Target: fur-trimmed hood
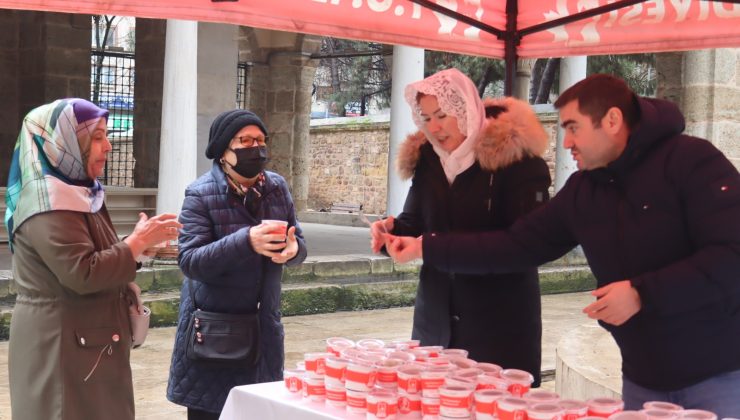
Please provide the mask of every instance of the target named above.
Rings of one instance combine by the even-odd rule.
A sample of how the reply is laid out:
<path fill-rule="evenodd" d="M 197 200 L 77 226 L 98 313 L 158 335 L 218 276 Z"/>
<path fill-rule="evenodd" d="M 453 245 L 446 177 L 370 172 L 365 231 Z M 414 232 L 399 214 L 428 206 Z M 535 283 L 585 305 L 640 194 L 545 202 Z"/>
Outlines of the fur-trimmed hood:
<path fill-rule="evenodd" d="M 507 109 L 494 118 L 487 118 L 485 127 L 475 148 L 476 159 L 484 170 L 493 171 L 507 166 L 528 156 L 541 156 L 547 151 L 549 138 L 531 107 L 528 103 L 512 97 L 506 97 L 497 99 L 484 99 L 485 108 L 496 106 Z M 410 179 L 413 175 L 419 159 L 421 146 L 428 141 L 422 131 L 409 135 L 401 145 L 396 163 L 399 176 L 403 179 Z"/>

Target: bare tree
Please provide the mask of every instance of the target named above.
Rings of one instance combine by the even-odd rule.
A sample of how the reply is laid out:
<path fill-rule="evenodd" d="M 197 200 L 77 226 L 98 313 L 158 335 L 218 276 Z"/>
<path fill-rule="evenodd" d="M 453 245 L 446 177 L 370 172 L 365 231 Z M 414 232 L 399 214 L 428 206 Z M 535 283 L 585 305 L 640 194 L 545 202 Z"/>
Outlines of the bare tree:
<path fill-rule="evenodd" d="M 547 61 L 543 71 L 534 104 L 543 104 L 548 102 L 550 92 L 554 83 L 556 74 L 559 70 L 560 58 L 549 58 Z"/>
<path fill-rule="evenodd" d="M 103 52 L 108 45 L 109 37 L 116 16 L 94 15 L 92 18 L 94 27 L 95 47 L 98 51 Z M 97 104 L 99 100 L 101 84 L 104 56 L 99 54 L 96 58 L 92 102 Z"/>

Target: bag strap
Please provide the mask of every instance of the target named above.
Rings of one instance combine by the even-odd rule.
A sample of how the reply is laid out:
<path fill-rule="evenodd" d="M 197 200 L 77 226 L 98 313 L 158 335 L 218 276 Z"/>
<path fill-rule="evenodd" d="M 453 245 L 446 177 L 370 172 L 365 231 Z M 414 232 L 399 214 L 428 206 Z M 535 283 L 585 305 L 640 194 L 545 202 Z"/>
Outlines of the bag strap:
<path fill-rule="evenodd" d="M 257 307 L 258 313 L 261 303 L 260 299 L 262 288 L 262 286 L 266 276 L 266 270 L 262 270 L 262 278 L 258 280 L 257 297 Z M 194 285 L 192 278 L 188 277 L 189 286 L 189 290 L 191 301 L 193 305 L 193 311 L 198 310 L 198 308 L 195 300 Z M 266 257 L 263 257 L 264 264 L 267 264 Z"/>

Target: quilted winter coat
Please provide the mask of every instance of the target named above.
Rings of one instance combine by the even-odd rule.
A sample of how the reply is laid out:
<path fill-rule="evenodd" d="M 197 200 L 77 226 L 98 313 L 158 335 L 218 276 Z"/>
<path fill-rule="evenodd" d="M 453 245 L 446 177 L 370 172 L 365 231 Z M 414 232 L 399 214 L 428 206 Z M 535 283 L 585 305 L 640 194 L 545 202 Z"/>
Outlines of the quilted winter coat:
<path fill-rule="evenodd" d="M 278 174 L 267 171 L 261 201 L 255 216 L 248 212 L 241 198 L 233 193 L 219 164 L 215 162 L 211 170 L 192 183 L 187 189 L 179 221 L 184 225 L 179 238 L 180 253 L 178 263 L 186 278 L 182 286 L 179 318 L 166 397 L 174 403 L 195 409 L 220 413 L 230 390 L 233 386 L 281 380 L 284 360 L 284 336 L 280 310 L 281 279 L 283 267 L 256 253 L 250 246 L 249 229 L 265 219 L 287 220 L 290 226 L 295 226 L 299 249 L 298 254 L 285 264 L 289 266 L 299 264 L 306 258 L 306 247 L 286 181 Z M 257 308 L 259 281 L 261 285 L 259 316 L 260 322 L 260 358 L 256 366 L 248 367 L 235 365 L 223 366 L 194 361 L 187 358 L 185 336 L 190 315 L 194 309 L 190 294 L 188 278 L 193 280 L 195 298 L 199 308 L 205 311 L 233 313 L 255 313 Z"/>

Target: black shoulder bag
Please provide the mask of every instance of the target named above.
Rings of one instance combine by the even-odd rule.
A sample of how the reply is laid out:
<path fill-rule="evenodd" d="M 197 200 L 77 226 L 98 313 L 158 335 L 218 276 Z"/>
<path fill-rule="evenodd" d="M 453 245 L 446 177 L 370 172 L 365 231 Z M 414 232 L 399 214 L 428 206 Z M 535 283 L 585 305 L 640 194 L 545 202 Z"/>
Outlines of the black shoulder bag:
<path fill-rule="evenodd" d="M 236 365 L 247 367 L 254 366 L 260 357 L 259 344 L 260 329 L 259 316 L 259 298 L 262 286 L 260 281 L 257 292 L 258 296 L 257 313 L 249 314 L 234 314 L 202 311 L 196 304 L 193 282 L 189 277 L 189 291 L 193 306 L 193 311 L 190 316 L 186 337 L 186 354 L 189 359 L 199 361 Z"/>

